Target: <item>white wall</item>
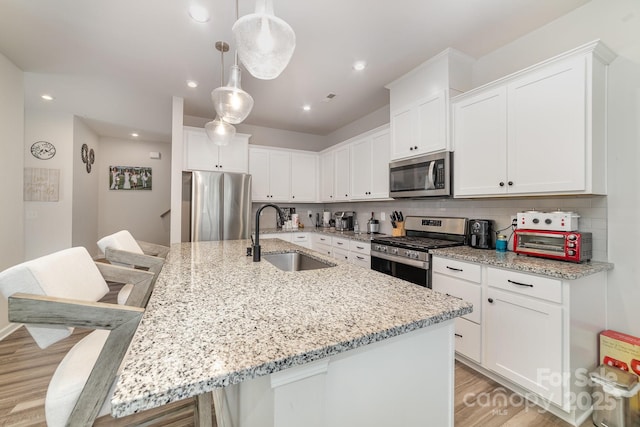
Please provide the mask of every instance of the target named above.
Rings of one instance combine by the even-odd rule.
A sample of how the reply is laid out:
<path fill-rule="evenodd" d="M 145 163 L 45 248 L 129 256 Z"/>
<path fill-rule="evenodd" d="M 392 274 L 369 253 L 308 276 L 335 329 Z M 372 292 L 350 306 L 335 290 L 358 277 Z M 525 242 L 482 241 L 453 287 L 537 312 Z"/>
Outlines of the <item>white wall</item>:
<path fill-rule="evenodd" d="M 99 183 L 97 189 L 99 200 L 98 235 L 103 236 L 125 229 L 129 230 L 136 239 L 164 245 L 169 245 L 169 216 L 161 217 L 163 213 L 170 209 L 171 155 L 171 145 L 162 142 L 125 140 L 112 138 L 100 138 L 100 156 L 96 159 L 95 171 L 98 175 Z M 143 166 L 152 168 L 152 190 L 109 190 L 109 166 Z M 150 159 L 149 152 L 161 152 L 161 159 Z"/>
<path fill-rule="evenodd" d="M 0 149 L 2 153 L 0 157 L 0 181 L 5 184 L 0 187 L 0 264 L 0 271 L 24 261 L 24 218 L 23 191 L 23 172 L 24 158 L 23 154 L 24 112 L 24 81 L 22 71 L 0 54 L 0 110 Z M 5 298 L 0 296 L 0 338 L 12 330 L 7 320 L 7 303 Z"/>
<path fill-rule="evenodd" d="M 71 247 L 72 243 L 73 169 L 74 142 L 73 133 L 73 115 L 66 113 L 54 112 L 36 109 L 26 109 L 25 114 L 25 128 L 23 152 L 26 167 L 56 169 L 60 170 L 59 195 L 59 202 L 24 202 L 25 216 L 25 259 L 31 259 Z M 56 148 L 56 153 L 54 157 L 48 160 L 38 160 L 30 154 L 30 146 L 35 142 L 43 139 L 53 144 Z M 77 156 L 81 156 L 78 150 Z"/>
<path fill-rule="evenodd" d="M 101 157 L 98 136 L 85 125 L 81 118 L 73 117 L 73 151 L 72 155 L 73 171 L 72 240 L 72 246 L 83 246 L 92 254 L 97 253 L 98 227 L 98 179 L 101 171 L 94 162 L 90 173 L 87 172 L 86 166 L 81 157 L 81 148 L 83 144 L 87 144 L 88 148 L 94 150 L 95 160 Z"/>
<path fill-rule="evenodd" d="M 387 105 L 327 135 L 326 138 L 325 148 L 340 143 L 360 134 L 378 127 L 389 123 L 390 119 L 390 106 Z"/>

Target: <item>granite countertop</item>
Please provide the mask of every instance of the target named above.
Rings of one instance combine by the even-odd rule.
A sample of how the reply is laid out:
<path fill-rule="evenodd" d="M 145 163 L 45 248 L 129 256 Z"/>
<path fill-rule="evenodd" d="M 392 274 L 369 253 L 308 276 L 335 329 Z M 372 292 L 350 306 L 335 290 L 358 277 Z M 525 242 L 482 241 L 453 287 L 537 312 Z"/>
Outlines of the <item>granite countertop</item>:
<path fill-rule="evenodd" d="M 295 250 L 335 264 L 332 268 L 285 273 L 263 259 L 259 264 L 245 255 L 249 240 L 185 243 L 173 245 L 156 283 L 154 292 L 125 359 L 112 401 L 112 415 L 120 417 L 207 392 L 216 387 L 225 386 L 324 358 L 463 315 L 473 311 L 470 303 L 370 270 L 344 262 L 278 239 L 261 240 L 262 254 Z"/>
<path fill-rule="evenodd" d="M 289 230 L 287 229 L 269 228 L 260 230 L 260 235 L 267 234 L 287 233 L 306 232 L 317 233 L 332 236 L 340 237 L 358 241 L 369 242 L 374 238 L 383 237 L 388 237 L 389 235 L 378 233 L 380 234 L 367 234 L 366 232 L 356 233 L 352 231 L 332 231 L 328 228 L 314 228 L 293 229 Z"/>
<path fill-rule="evenodd" d="M 613 269 L 613 264 L 604 262 L 598 262 L 594 261 L 583 263 L 576 263 L 519 255 L 513 252 L 500 253 L 494 250 L 478 249 L 467 246 L 430 250 L 429 252 L 436 256 L 477 263 L 518 271 L 569 280 L 573 280 L 596 273 Z"/>

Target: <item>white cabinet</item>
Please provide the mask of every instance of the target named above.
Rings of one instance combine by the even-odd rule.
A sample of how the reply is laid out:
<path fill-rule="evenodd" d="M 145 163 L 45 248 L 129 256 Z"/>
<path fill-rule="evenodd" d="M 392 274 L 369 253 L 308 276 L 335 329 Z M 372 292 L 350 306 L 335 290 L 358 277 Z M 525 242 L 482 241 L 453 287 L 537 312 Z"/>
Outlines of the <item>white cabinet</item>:
<path fill-rule="evenodd" d="M 456 352 L 463 355 L 480 364 L 482 360 L 481 330 L 482 308 L 481 265 L 442 258 L 434 256 L 432 266 L 432 289 L 436 291 L 473 303 L 473 308 L 472 312 L 455 320 L 455 338 Z"/>
<path fill-rule="evenodd" d="M 371 246 L 370 243 L 357 240 L 351 240 L 349 246 L 350 251 L 349 258 L 350 262 L 363 268 L 370 269 L 371 265 L 371 261 L 370 250 Z"/>
<path fill-rule="evenodd" d="M 382 131 L 361 139 L 353 141 L 350 145 L 351 171 L 351 200 L 382 199 L 389 197 L 389 183 L 388 174 L 389 152 L 389 130 L 387 129 Z"/>
<path fill-rule="evenodd" d="M 318 156 L 314 154 L 291 152 L 291 190 L 290 201 L 295 202 L 316 202 L 316 198 L 318 178 L 317 180 L 317 170 Z"/>
<path fill-rule="evenodd" d="M 320 198 L 319 196 L 321 202 L 330 202 L 334 201 L 335 187 L 335 151 L 328 151 L 320 155 Z"/>
<path fill-rule="evenodd" d="M 291 235 L 291 242 L 300 246 L 311 249 L 312 245 L 311 239 L 310 237 L 310 233 L 306 232 L 292 232 Z"/>
<path fill-rule="evenodd" d="M 280 202 L 289 200 L 290 192 L 290 161 L 291 157 L 290 152 L 250 147 L 249 171 L 252 175 L 252 197 L 253 201 L 259 201 Z"/>
<path fill-rule="evenodd" d="M 250 147 L 249 166 L 249 171 L 252 175 L 252 201 L 281 202 L 316 202 L 317 183 L 317 154 L 292 150 Z"/>
<path fill-rule="evenodd" d="M 334 200 L 339 201 L 345 201 L 350 200 L 350 193 L 351 183 L 350 179 L 351 175 L 350 170 L 350 147 L 346 145 L 339 148 L 334 151 L 335 165 L 335 195 Z"/>
<path fill-rule="evenodd" d="M 183 170 L 198 170 L 228 172 L 247 173 L 248 169 L 248 145 L 249 135 L 241 134 L 237 134 L 231 142 L 225 146 L 219 146 L 210 141 L 203 128 L 184 127 L 183 133 L 184 137 L 183 157 L 184 161 Z"/>
<path fill-rule="evenodd" d="M 449 98 L 447 89 L 433 95 L 406 106 L 396 111 L 392 111 L 390 119 L 391 127 L 391 159 L 395 160 L 443 150 L 449 149 L 448 124 L 448 118 Z"/>
<path fill-rule="evenodd" d="M 453 99 L 454 174 L 454 197 L 509 195 L 568 194 L 606 194 L 606 136 L 605 132 L 606 106 L 606 65 L 614 56 L 601 44 L 591 43 L 561 56 L 499 80 L 476 91 L 471 91 Z"/>
<path fill-rule="evenodd" d="M 311 238 L 312 244 L 312 249 L 328 256 L 333 256 L 332 237 L 322 234 L 314 233 Z"/>
<path fill-rule="evenodd" d="M 444 150 L 451 150 L 451 141 L 449 129 L 449 97 L 472 88 L 471 69 L 474 59 L 463 53 L 452 49 L 447 49 L 386 86 L 390 91 L 390 124 L 391 128 L 390 139 L 390 160 L 396 160 Z"/>

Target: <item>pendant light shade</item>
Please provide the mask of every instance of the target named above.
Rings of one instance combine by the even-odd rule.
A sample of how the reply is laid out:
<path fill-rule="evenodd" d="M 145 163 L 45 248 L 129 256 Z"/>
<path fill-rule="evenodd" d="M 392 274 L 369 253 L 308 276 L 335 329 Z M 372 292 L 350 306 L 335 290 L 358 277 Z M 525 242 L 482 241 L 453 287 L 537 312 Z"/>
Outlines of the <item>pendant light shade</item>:
<path fill-rule="evenodd" d="M 248 71 L 256 78 L 268 80 L 277 78 L 288 64 L 293 54 L 296 43 L 295 33 L 291 27 L 283 20 L 274 15 L 272 0 L 256 0 L 256 9 L 254 14 L 245 15 L 237 20 L 232 28 L 235 39 L 238 56 Z"/>
<path fill-rule="evenodd" d="M 205 124 L 205 131 L 209 139 L 215 144 L 219 146 L 224 146 L 228 145 L 230 141 L 235 137 L 236 131 L 235 127 L 221 119 L 218 115 L 215 119 Z"/>
<path fill-rule="evenodd" d="M 236 124 L 240 123 L 246 119 L 253 107 L 254 101 L 250 94 L 249 94 L 241 88 L 241 73 L 240 68 L 236 65 L 232 65 L 231 70 L 230 77 L 227 85 L 215 89 L 211 92 L 211 96 L 214 107 L 219 117 L 227 123 Z"/>

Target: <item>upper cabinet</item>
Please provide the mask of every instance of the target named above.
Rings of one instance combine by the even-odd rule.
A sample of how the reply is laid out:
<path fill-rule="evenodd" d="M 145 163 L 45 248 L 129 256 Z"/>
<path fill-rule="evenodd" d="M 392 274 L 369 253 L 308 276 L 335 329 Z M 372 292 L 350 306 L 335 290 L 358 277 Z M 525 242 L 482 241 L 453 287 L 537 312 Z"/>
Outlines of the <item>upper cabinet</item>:
<path fill-rule="evenodd" d="M 388 170 L 390 143 L 389 129 L 385 129 L 381 131 L 355 141 L 350 144 L 351 150 L 350 154 L 351 164 L 351 200 L 381 199 L 389 197 L 389 183 Z"/>
<path fill-rule="evenodd" d="M 600 43 L 590 43 L 565 54 L 459 96 L 453 100 L 453 136 L 455 148 L 454 163 L 454 196 L 459 197 L 510 195 L 577 194 L 606 194 L 606 178 L 605 165 L 606 145 L 605 122 L 607 65 L 614 57 L 613 53 Z"/>
<path fill-rule="evenodd" d="M 475 59 L 453 49 L 447 49 L 400 78 L 386 86 L 390 91 L 390 124 L 391 128 L 390 147 L 390 160 L 396 160 L 444 150 L 451 150 L 449 122 L 449 97 L 463 92 L 471 88 L 471 66 Z"/>
<path fill-rule="evenodd" d="M 346 201 L 350 200 L 351 192 L 351 176 L 352 176 L 350 168 L 350 148 L 347 144 L 336 149 L 334 153 L 335 164 L 334 169 L 335 172 L 334 177 L 334 185 L 335 191 L 334 200 L 339 201 Z"/>
<path fill-rule="evenodd" d="M 328 151 L 320 154 L 320 202 L 331 202 L 335 200 L 334 196 L 335 194 L 335 151 Z"/>
<path fill-rule="evenodd" d="M 252 201 L 279 202 L 316 202 L 317 176 L 317 155 L 313 153 L 290 150 L 250 146 L 249 151 L 249 171 L 252 175 Z"/>
<path fill-rule="evenodd" d="M 183 170 L 198 170 L 227 172 L 248 173 L 248 143 L 250 135 L 242 134 L 236 134 L 235 139 L 225 146 L 218 146 L 211 142 L 202 128 L 190 127 L 184 126 L 184 161 Z"/>

